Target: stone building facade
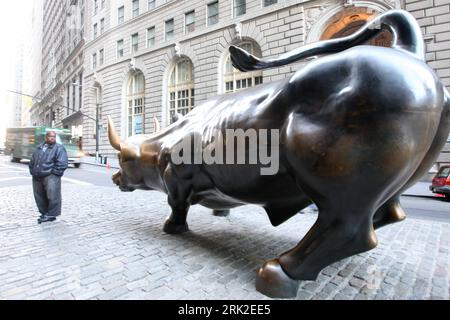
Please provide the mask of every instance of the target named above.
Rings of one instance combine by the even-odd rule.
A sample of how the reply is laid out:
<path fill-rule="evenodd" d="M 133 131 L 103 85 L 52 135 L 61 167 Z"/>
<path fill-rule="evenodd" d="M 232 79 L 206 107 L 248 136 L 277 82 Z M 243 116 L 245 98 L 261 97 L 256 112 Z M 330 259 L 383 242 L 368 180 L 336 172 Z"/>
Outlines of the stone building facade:
<path fill-rule="evenodd" d="M 22 98 L 22 127 L 29 127 L 37 124 L 38 112 L 38 108 L 33 108 L 40 100 L 32 97 L 40 97 L 41 83 L 42 42 L 43 24 L 43 0 L 34 0 L 29 13 L 31 18 L 27 22 L 26 32 L 30 40 L 25 43 L 24 58 L 24 75 L 22 85 L 22 92 L 29 95 L 25 98 Z M 30 110 L 34 111 L 34 115 L 31 114 Z"/>
<path fill-rule="evenodd" d="M 82 110 L 83 104 L 82 91 L 84 60 L 83 52 L 85 41 L 84 34 L 85 0 L 44 0 L 40 3 L 43 7 L 42 26 L 42 39 L 40 90 L 35 98 L 31 111 L 31 124 L 37 126 L 43 125 L 71 129 L 75 137 L 82 136 L 83 115 Z"/>
<path fill-rule="evenodd" d="M 92 118 L 83 121 L 83 135 L 85 151 L 95 152 L 96 122 L 92 120 L 99 114 L 99 145 L 100 153 L 109 155 L 116 154 L 109 145 L 106 135 L 106 115 L 112 115 L 123 139 L 133 134 L 154 132 L 152 117 L 157 116 L 164 127 L 170 124 L 172 112 L 186 113 L 212 96 L 288 77 L 308 61 L 257 73 L 241 74 L 232 68 L 229 61 L 228 49 L 230 45 L 239 45 L 264 58 L 274 57 L 311 42 L 343 35 L 355 30 L 373 16 L 393 8 L 403 8 L 412 13 L 421 25 L 426 43 L 428 63 L 435 69 L 447 87 L 450 87 L 450 0 L 313 0 L 309 1 L 279 0 L 195 0 L 191 1 L 177 0 L 170 1 L 158 0 L 87 0 L 86 4 L 83 97 L 83 112 Z M 450 162 L 450 144 L 447 145 L 438 161 L 442 163 Z M 378 44 L 386 43 L 390 39 L 380 39 Z"/>
<path fill-rule="evenodd" d="M 18 43 L 16 50 L 16 54 L 14 63 L 15 67 L 14 80 L 14 92 L 22 92 L 23 86 L 23 79 L 24 73 L 23 75 L 24 68 L 23 70 L 24 54 L 24 43 Z M 15 94 L 12 102 L 13 104 L 13 109 L 11 125 L 13 127 L 21 127 L 22 121 L 22 96 Z"/>

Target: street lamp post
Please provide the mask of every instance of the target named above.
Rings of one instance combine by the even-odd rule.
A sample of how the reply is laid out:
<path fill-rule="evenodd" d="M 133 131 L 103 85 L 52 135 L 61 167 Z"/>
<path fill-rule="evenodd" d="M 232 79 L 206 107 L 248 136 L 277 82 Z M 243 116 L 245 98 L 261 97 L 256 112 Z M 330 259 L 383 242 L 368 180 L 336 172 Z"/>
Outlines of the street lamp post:
<path fill-rule="evenodd" d="M 96 90 L 96 110 L 95 127 L 96 147 L 96 163 L 100 162 L 99 161 L 99 121 L 100 123 L 99 114 L 99 105 L 100 107 L 99 100 L 99 88 L 94 86 L 95 87 L 91 87 Z M 72 83 L 73 86 L 78 86 L 80 89 L 84 86 L 74 83 Z"/>
<path fill-rule="evenodd" d="M 98 163 L 99 159 L 99 111 L 98 94 L 98 89 L 97 87 L 93 87 L 97 89 L 97 93 L 96 110 L 96 163 Z"/>

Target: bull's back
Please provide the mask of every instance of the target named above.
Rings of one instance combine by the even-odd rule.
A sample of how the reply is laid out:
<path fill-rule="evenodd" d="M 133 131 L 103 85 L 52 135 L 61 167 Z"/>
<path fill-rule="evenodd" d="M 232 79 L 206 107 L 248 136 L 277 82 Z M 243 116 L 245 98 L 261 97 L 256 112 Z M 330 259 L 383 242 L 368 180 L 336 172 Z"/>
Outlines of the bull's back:
<path fill-rule="evenodd" d="M 319 116 L 330 116 L 337 113 L 344 115 L 355 112 L 371 111 L 372 117 L 385 113 L 416 112 L 441 112 L 443 97 L 443 87 L 436 75 L 424 62 L 407 53 L 389 48 L 369 46 L 359 46 L 340 53 L 315 60 L 291 77 L 286 95 L 293 98 L 297 112 Z"/>
<path fill-rule="evenodd" d="M 298 96 L 298 103 L 287 121 L 282 137 L 286 141 L 287 155 L 290 163 L 304 186 L 318 196 L 325 196 L 330 193 L 360 192 L 362 197 L 380 193 L 389 194 L 400 188 L 416 170 L 425 156 L 436 134 L 443 108 L 443 87 L 432 70 L 426 64 L 410 55 L 394 49 L 364 46 L 348 50 L 342 53 L 313 62 L 291 78 L 290 95 Z"/>
<path fill-rule="evenodd" d="M 260 204 L 268 198 L 285 196 L 292 197 L 301 191 L 295 182 L 299 177 L 304 185 L 324 184 L 331 190 L 356 177 L 361 176 L 355 187 L 365 187 L 364 178 L 378 180 L 379 185 L 388 186 L 393 179 L 413 173 L 434 137 L 442 109 L 442 86 L 434 74 L 424 63 L 408 54 L 388 48 L 362 46 L 345 52 L 313 61 L 289 79 L 253 88 L 236 94 L 220 96 L 199 107 L 189 117 L 187 132 L 197 131 L 201 134 L 204 144 L 211 142 L 212 133 L 218 130 L 223 133 L 228 129 L 281 129 L 281 143 L 280 172 L 272 177 L 261 176 L 261 166 L 218 165 L 202 166 L 202 173 L 211 180 L 210 189 L 202 191 L 206 198 L 222 198 L 225 194 L 235 200 Z"/>

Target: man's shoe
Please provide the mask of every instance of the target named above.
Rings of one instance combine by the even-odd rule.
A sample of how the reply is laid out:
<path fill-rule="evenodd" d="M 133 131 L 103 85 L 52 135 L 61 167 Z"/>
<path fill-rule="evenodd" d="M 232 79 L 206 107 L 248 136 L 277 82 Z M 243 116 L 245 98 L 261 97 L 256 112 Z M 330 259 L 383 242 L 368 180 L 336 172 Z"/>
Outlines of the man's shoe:
<path fill-rule="evenodd" d="M 48 222 L 52 222 L 56 220 L 56 217 L 52 217 L 45 215 L 41 216 L 38 220 L 39 225 L 40 224 Z"/>

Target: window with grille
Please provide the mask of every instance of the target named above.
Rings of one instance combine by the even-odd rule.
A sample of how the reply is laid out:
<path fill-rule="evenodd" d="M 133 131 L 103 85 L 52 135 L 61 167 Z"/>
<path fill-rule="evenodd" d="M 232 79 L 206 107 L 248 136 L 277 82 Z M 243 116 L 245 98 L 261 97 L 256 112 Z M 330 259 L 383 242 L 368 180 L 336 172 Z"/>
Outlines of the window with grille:
<path fill-rule="evenodd" d="M 127 130 L 128 136 L 130 136 L 144 133 L 144 103 L 145 85 L 145 81 L 144 77 L 142 73 L 138 73 L 131 77 L 130 82 L 128 88 L 128 117 Z"/>
<path fill-rule="evenodd" d="M 207 5 L 207 25 L 210 26 L 218 23 L 219 21 L 219 5 L 218 1 L 217 1 Z"/>
<path fill-rule="evenodd" d="M 185 14 L 185 33 L 189 33 L 195 31 L 195 11 L 192 11 Z"/>
<path fill-rule="evenodd" d="M 76 80 L 74 77 L 72 80 L 72 110 L 75 111 L 76 105 L 76 88 L 77 90 Z"/>
<path fill-rule="evenodd" d="M 165 22 L 165 40 L 167 41 L 172 39 L 174 35 L 174 19 L 170 19 Z"/>
<path fill-rule="evenodd" d="M 82 97 L 83 93 L 82 89 L 83 83 L 83 75 L 81 72 L 79 75 L 79 91 L 78 89 L 79 97 L 79 110 L 81 110 L 82 109 L 83 101 Z"/>
<path fill-rule="evenodd" d="M 133 0 L 132 5 L 132 17 L 134 18 L 138 16 L 139 14 L 139 0 Z"/>
<path fill-rule="evenodd" d="M 117 56 L 118 58 L 122 58 L 124 55 L 124 42 L 123 40 L 119 40 L 117 43 Z"/>
<path fill-rule="evenodd" d="M 279 1 L 275 0 L 263 0 L 263 3 L 264 7 L 272 5 L 277 3 Z"/>
<path fill-rule="evenodd" d="M 234 8 L 233 13 L 234 11 L 234 17 L 237 17 L 245 14 L 246 12 L 246 0 L 233 0 L 233 4 Z"/>
<path fill-rule="evenodd" d="M 66 105 L 66 115 L 69 115 L 70 111 L 69 112 L 70 108 L 70 93 L 71 85 L 69 84 L 67 84 L 67 88 Z"/>
<path fill-rule="evenodd" d="M 137 33 L 133 35 L 132 34 L 131 42 L 132 48 L 131 46 L 132 50 L 132 53 L 136 53 L 139 49 L 138 33 Z"/>
<path fill-rule="evenodd" d="M 84 11 L 81 11 L 80 16 L 80 22 L 81 28 L 80 33 L 80 37 L 83 38 L 84 34 Z"/>
<path fill-rule="evenodd" d="M 105 21 L 103 17 L 100 21 L 100 34 L 103 34 L 104 33 L 105 25 Z"/>
<path fill-rule="evenodd" d="M 99 52 L 99 62 L 100 66 L 104 64 L 104 49 L 101 49 Z"/>
<path fill-rule="evenodd" d="M 263 76 L 262 71 L 247 72 L 245 73 L 241 72 L 233 67 L 230 57 L 228 53 L 225 64 L 224 69 L 224 92 L 228 93 L 237 91 L 258 85 L 263 83 Z M 251 42 L 244 42 L 238 45 L 238 46 L 253 55 L 261 58 L 261 52 L 259 48 L 255 43 Z"/>
<path fill-rule="evenodd" d="M 182 59 L 175 64 L 170 74 L 168 90 L 169 106 L 169 120 L 172 124 L 174 115 L 177 113 L 185 115 L 193 109 L 195 105 L 195 92 L 194 85 L 193 66 L 190 60 L 186 59 Z"/>
<path fill-rule="evenodd" d="M 147 48 L 149 48 L 155 45 L 155 27 L 152 27 L 147 29 Z"/>
<path fill-rule="evenodd" d="M 124 6 L 122 6 L 118 8 L 118 23 L 119 25 L 123 23 L 124 21 Z"/>

